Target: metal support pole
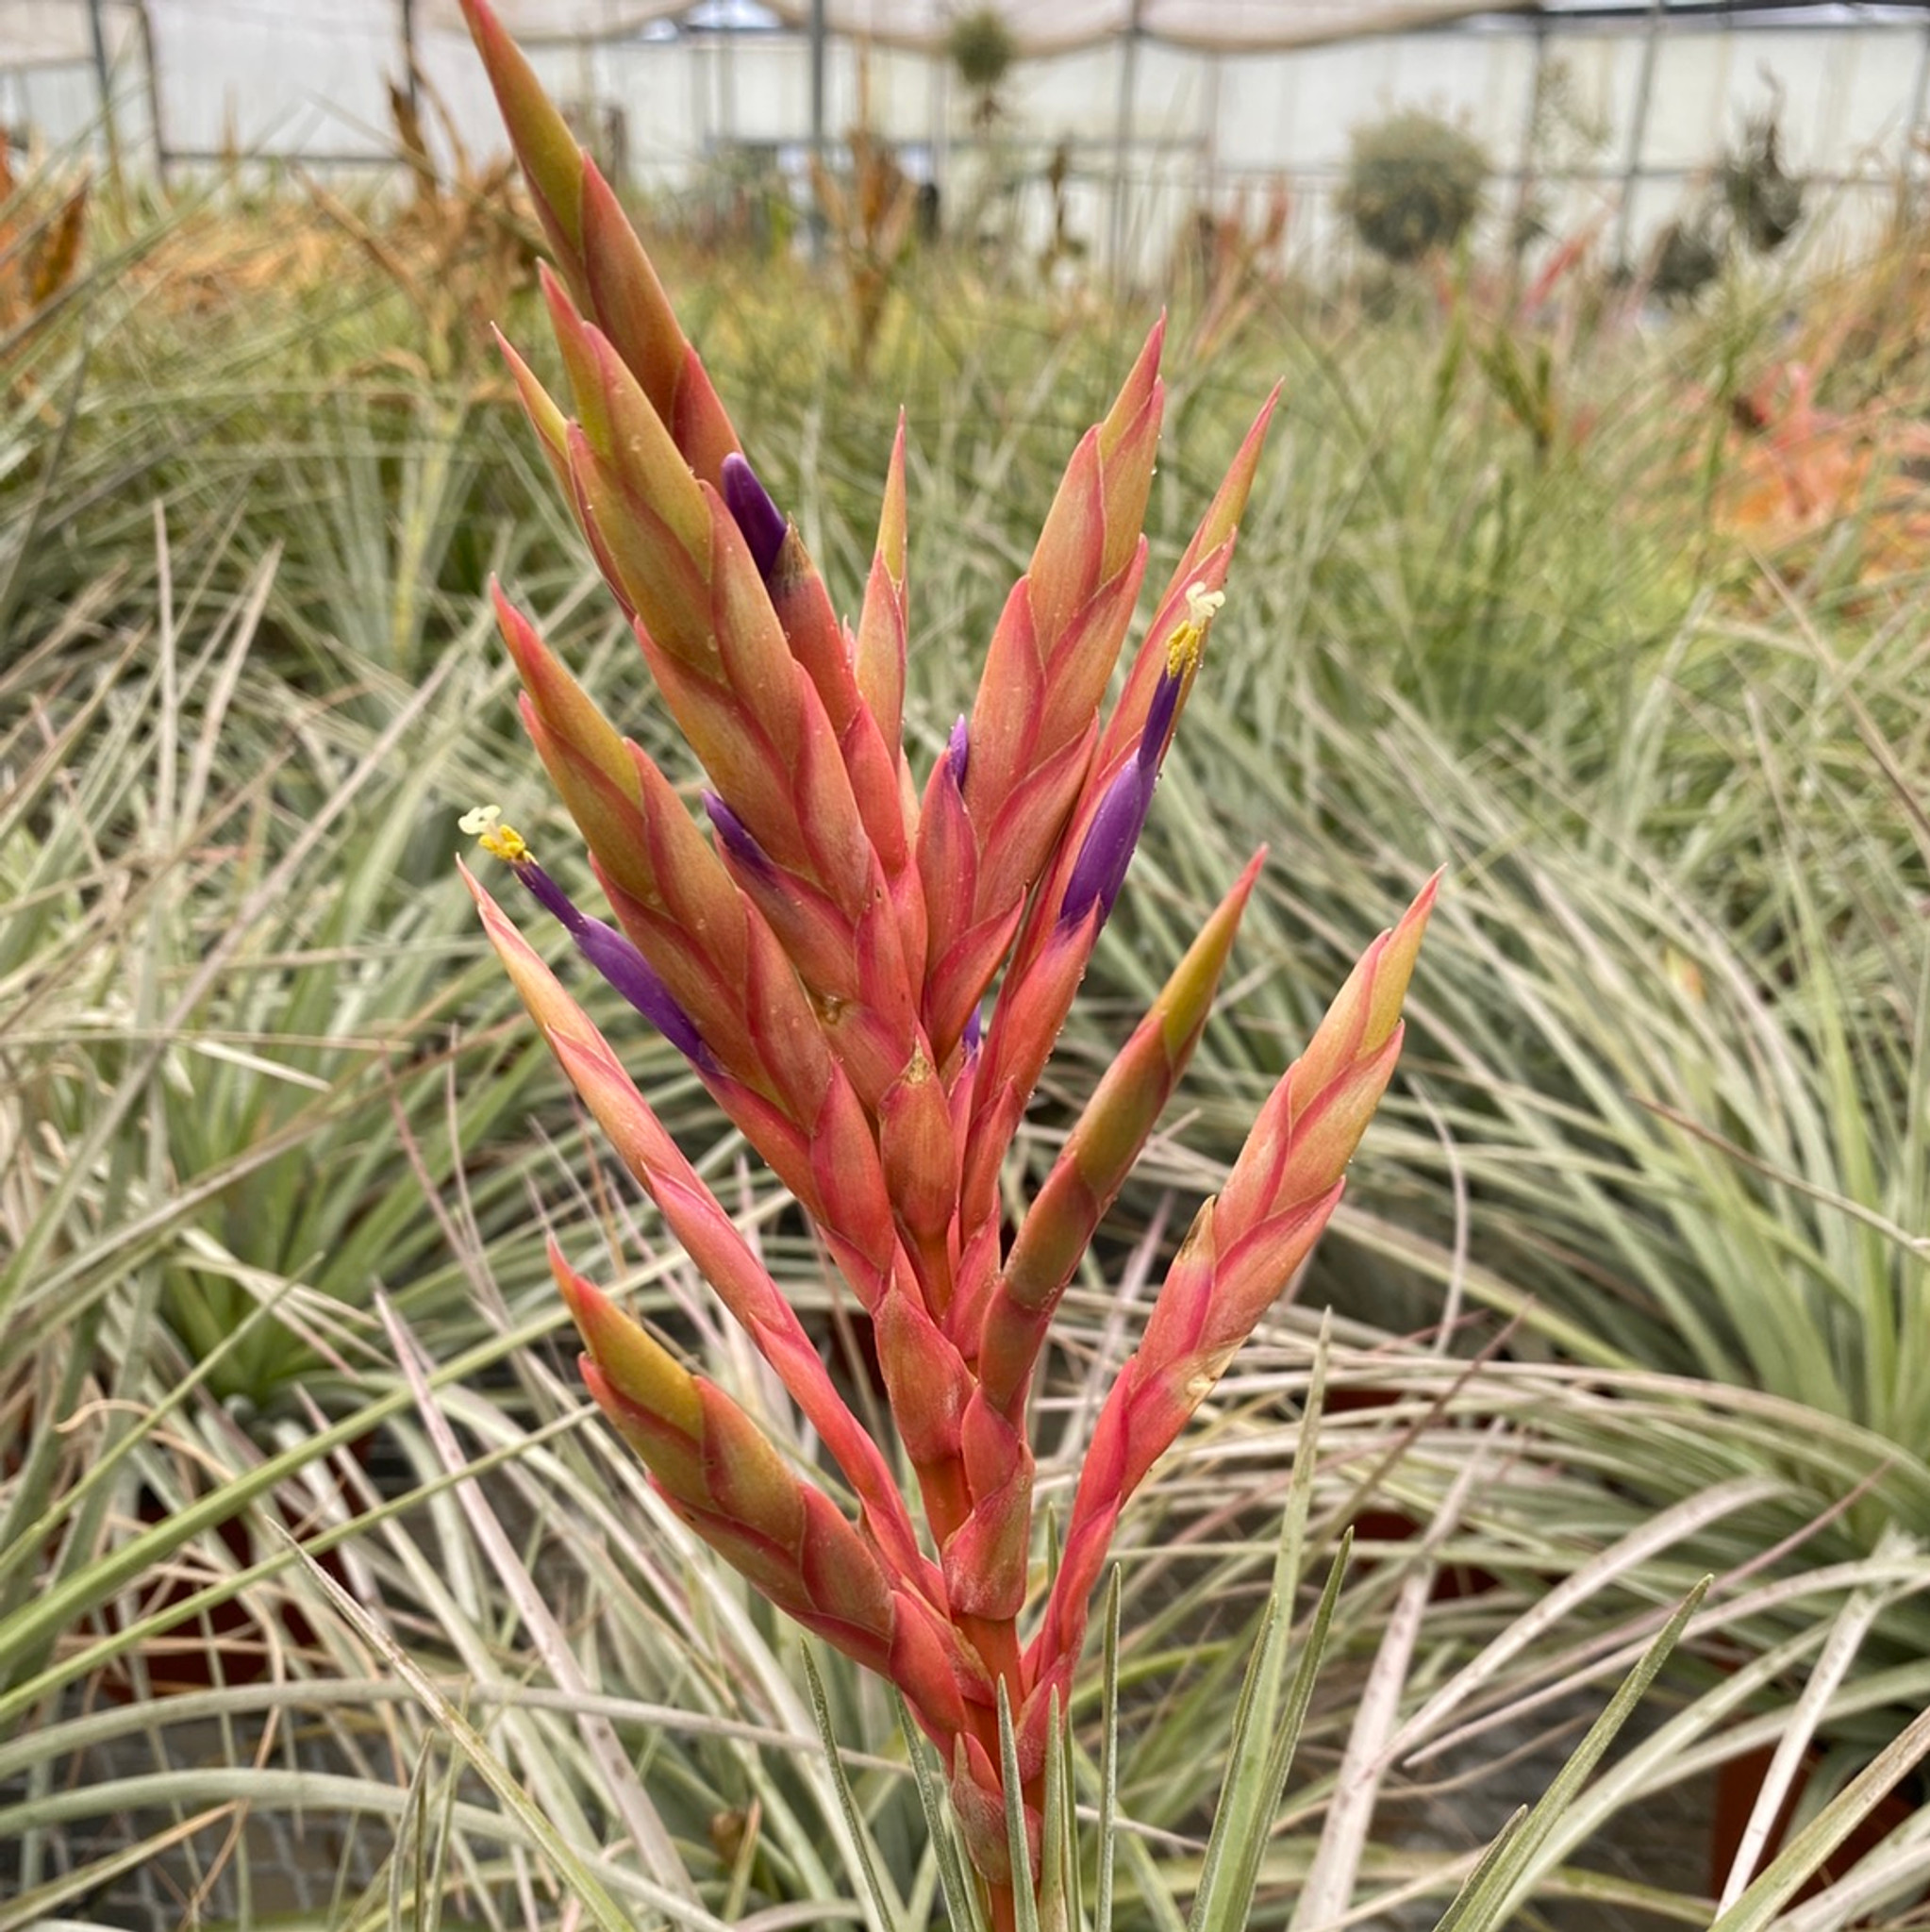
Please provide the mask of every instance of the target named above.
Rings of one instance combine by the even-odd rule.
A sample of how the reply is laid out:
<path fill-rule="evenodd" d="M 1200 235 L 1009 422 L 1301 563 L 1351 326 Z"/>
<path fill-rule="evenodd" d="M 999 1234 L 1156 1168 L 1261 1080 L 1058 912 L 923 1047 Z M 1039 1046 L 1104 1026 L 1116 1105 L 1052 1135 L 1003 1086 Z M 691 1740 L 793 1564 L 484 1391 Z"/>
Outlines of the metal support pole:
<path fill-rule="evenodd" d="M 90 0 L 88 8 L 92 58 L 109 172 L 114 176 L 119 175 L 120 157 L 112 98 L 112 86 L 103 14 L 103 0 Z"/>
<path fill-rule="evenodd" d="M 699 150 L 720 166 L 729 161 L 724 137 L 723 98 L 715 27 L 711 27 L 701 40 L 691 39 L 691 90 L 693 101 L 700 105 L 702 121 Z"/>
<path fill-rule="evenodd" d="M 1930 18 L 1926 18 L 1912 90 L 1901 175 L 1906 183 L 1923 173 L 1924 152 L 1920 144 L 1923 139 L 1926 107 L 1930 107 Z"/>
<path fill-rule="evenodd" d="M 940 222 L 950 188 L 950 160 L 949 85 L 950 60 L 941 53 L 927 54 L 929 142 L 932 179 L 940 198 Z"/>
<path fill-rule="evenodd" d="M 1199 150 L 1204 176 L 1199 198 L 1206 205 L 1211 206 L 1220 187 L 1220 159 L 1218 131 L 1220 125 L 1224 58 L 1217 51 L 1206 57 L 1206 84 L 1203 90 L 1203 123 Z"/>
<path fill-rule="evenodd" d="M 1622 172 L 1622 190 L 1615 234 L 1615 260 L 1619 265 L 1627 262 L 1632 228 L 1634 195 L 1640 175 L 1666 0 L 1652 0 Z"/>
<path fill-rule="evenodd" d="M 822 169 L 825 163 L 826 137 L 826 0 L 811 0 L 809 18 L 810 153 L 815 168 Z M 811 199 L 810 240 L 812 258 L 822 258 L 825 251 L 826 218 L 814 189 Z"/>
<path fill-rule="evenodd" d="M 1128 194 L 1127 167 L 1135 96 L 1139 45 L 1141 35 L 1142 0 L 1133 0 L 1123 43 L 1115 136 L 1110 230 L 1110 266 L 1116 288 L 1124 288 L 1126 280 L 1125 254 L 1128 221 Z"/>
<path fill-rule="evenodd" d="M 826 0 L 811 0 L 809 23 L 810 135 L 812 157 L 821 162 L 824 156 L 826 126 Z"/>
<path fill-rule="evenodd" d="M 405 94 L 411 116 L 419 120 L 420 108 L 416 19 L 416 0 L 399 0 L 399 25 L 405 61 L 404 83 Z"/>
<path fill-rule="evenodd" d="M 607 164 L 607 156 L 602 152 L 601 129 L 598 118 L 598 92 L 594 43 L 588 34 L 578 34 L 572 42 L 576 63 L 575 93 L 580 120 L 577 138 L 586 143 L 601 167 Z"/>
<path fill-rule="evenodd" d="M 1533 48 L 1530 78 L 1521 131 L 1512 234 L 1509 238 L 1509 257 L 1518 269 L 1525 249 L 1524 239 L 1536 184 L 1536 136 L 1541 109 L 1546 73 L 1546 19 L 1538 11 L 1532 22 Z"/>
<path fill-rule="evenodd" d="M 154 144 L 157 179 L 163 188 L 167 186 L 171 156 L 166 138 L 162 108 L 162 97 L 155 32 L 148 0 L 138 0 L 136 14 L 146 76 L 146 91 L 151 137 Z"/>

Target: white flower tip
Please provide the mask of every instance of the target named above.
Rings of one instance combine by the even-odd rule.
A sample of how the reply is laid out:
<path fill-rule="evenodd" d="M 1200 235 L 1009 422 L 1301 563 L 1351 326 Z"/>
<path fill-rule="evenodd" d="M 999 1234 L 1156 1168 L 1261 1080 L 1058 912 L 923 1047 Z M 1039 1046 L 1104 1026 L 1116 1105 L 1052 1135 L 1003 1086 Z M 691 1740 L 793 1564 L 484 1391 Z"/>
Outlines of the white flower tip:
<path fill-rule="evenodd" d="M 1202 584 L 1194 583 L 1188 588 L 1186 594 L 1189 621 L 1203 629 L 1226 600 L 1224 591 L 1208 591 Z"/>

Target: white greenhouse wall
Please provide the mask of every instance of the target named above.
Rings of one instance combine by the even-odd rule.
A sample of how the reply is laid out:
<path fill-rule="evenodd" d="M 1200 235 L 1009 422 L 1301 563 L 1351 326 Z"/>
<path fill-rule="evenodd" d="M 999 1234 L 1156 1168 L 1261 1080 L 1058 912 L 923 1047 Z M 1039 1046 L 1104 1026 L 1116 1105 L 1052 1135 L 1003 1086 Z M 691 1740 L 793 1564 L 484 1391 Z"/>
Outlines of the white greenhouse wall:
<path fill-rule="evenodd" d="M 1135 274 L 1160 274 L 1199 205 L 1258 208 L 1279 181 L 1291 193 L 1290 254 L 1317 268 L 1347 245 L 1333 208 L 1353 128 L 1400 107 L 1425 107 L 1459 122 L 1483 143 L 1505 177 L 1522 155 L 1536 70 L 1537 33 L 1524 19 L 1495 20 L 1456 30 L 1407 34 L 1292 53 L 1207 55 L 1143 42 L 1133 58 L 1131 136 L 1121 149 L 1122 43 L 1022 63 L 1004 89 L 1006 149 L 1032 179 L 1021 201 L 1023 238 L 1037 246 L 1050 223 L 1042 168 L 1056 145 L 1067 143 L 1073 172 L 1067 198 L 1076 235 L 1103 258 L 1118 239 Z M 1828 247 L 1847 250 L 1874 234 L 1901 171 L 1925 167 L 1910 140 L 1922 114 L 1930 25 L 1865 21 L 1809 27 L 1671 23 L 1658 38 L 1647 117 L 1636 126 L 1647 28 L 1565 17 L 1542 29 L 1546 58 L 1562 64 L 1572 103 L 1603 138 L 1539 186 L 1557 233 L 1594 224 L 1638 253 L 1700 186 L 1746 119 L 1778 99 L 1787 166 L 1825 179 L 1812 190 L 1812 206 L 1828 209 Z M 152 155 L 151 102 L 170 153 L 191 166 L 226 152 L 303 158 L 319 167 L 382 163 L 390 135 L 383 83 L 402 63 L 397 0 L 147 0 L 155 63 L 150 78 L 133 8 L 107 0 L 118 128 L 125 154 Z M 796 34 L 742 34 L 539 46 L 532 58 L 559 98 L 621 109 L 635 184 L 663 193 L 699 190 L 719 158 L 747 147 L 776 156 L 794 175 L 809 134 L 808 47 Z M 840 42 L 828 49 L 828 126 L 834 136 L 863 112 L 921 178 L 938 175 L 953 209 L 967 204 L 979 158 L 965 91 L 927 58 Z M 10 66 L 0 42 L 0 118 L 52 144 L 85 139 L 99 111 L 91 60 Z M 436 31 L 418 38 L 423 69 L 474 153 L 499 145 L 490 96 L 465 41 Z M 1503 177 L 1491 198 L 1497 225 L 1514 209 L 1516 190 Z M 1123 203 L 1113 185 L 1123 155 Z M 59 0 L 0 0 L 47 8 Z"/>

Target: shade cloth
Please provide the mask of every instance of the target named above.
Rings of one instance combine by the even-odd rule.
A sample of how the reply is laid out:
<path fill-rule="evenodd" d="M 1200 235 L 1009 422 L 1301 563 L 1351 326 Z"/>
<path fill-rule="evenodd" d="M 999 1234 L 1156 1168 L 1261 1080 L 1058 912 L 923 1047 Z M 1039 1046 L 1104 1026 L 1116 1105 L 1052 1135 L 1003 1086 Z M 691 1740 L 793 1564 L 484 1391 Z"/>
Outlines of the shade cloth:
<path fill-rule="evenodd" d="M 1534 0 L 1007 0 L 999 8 L 1023 55 L 1036 56 L 1109 42 L 1133 30 L 1168 43 L 1202 49 L 1250 50 L 1310 45 L 1450 22 L 1477 14 L 1531 10 Z M 685 13 L 690 0 L 497 0 L 498 10 L 512 32 L 526 40 L 611 36 Z M 912 48 L 941 48 L 956 17 L 979 0 L 824 0 L 827 28 L 834 35 Z M 766 8 L 787 25 L 803 29 L 810 20 L 809 0 L 763 0 Z M 420 17 L 439 26 L 460 27 L 457 0 L 424 0 Z"/>

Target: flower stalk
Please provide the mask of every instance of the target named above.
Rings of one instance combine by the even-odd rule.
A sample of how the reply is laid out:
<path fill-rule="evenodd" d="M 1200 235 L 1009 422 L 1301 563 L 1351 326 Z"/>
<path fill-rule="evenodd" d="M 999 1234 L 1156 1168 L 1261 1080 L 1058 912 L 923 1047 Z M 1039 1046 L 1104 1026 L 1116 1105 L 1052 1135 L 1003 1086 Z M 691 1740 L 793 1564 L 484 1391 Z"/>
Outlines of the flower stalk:
<path fill-rule="evenodd" d="M 1038 1597 L 1028 1402 L 1061 1296 L 1193 1054 L 1259 872 L 1257 854 L 1205 925 L 1095 1089 L 1013 1234 L 1002 1225 L 1001 1172 L 1129 866 L 1209 640 L 1273 403 L 1263 407 L 1158 602 L 1109 714 L 1103 711 L 1145 574 L 1144 516 L 1161 416 L 1156 327 L 1109 411 L 1081 441 L 992 637 L 978 692 L 919 788 L 901 744 L 908 617 L 904 425 L 894 441 L 861 614 L 847 628 L 793 525 L 754 471 L 635 234 L 484 0 L 462 1 L 557 262 L 545 289 L 569 385 L 566 408 L 506 348 L 525 413 L 706 781 L 700 821 L 668 775 L 615 729 L 520 611 L 494 592 L 530 738 L 582 838 L 612 920 L 584 913 L 491 808 L 464 821 L 610 986 L 672 1043 L 810 1219 L 872 1326 L 897 1444 L 918 1481 L 920 1517 L 901 1493 L 889 1455 L 846 1405 L 800 1318 L 563 984 L 477 881 L 469 878 L 489 940 L 586 1106 L 825 1446 L 850 1502 L 787 1462 L 747 1412 L 674 1355 L 552 1250 L 553 1271 L 583 1340 L 585 1383 L 679 1517 L 790 1617 L 895 1685 L 940 1757 L 992 1924 L 1017 1922 L 1014 1818 L 1039 1872 L 1047 1737 L 1068 1702 L 1092 1594 L 1123 1508 L 1317 1241 L 1401 1049 L 1400 1013 L 1435 885 L 1371 948 L 1267 1103 L 1220 1196 L 1201 1208 L 1102 1412 L 1080 1474 L 1058 1568 Z"/>

